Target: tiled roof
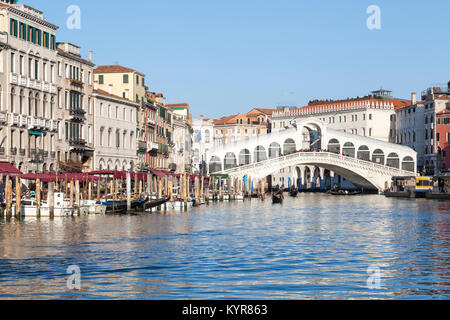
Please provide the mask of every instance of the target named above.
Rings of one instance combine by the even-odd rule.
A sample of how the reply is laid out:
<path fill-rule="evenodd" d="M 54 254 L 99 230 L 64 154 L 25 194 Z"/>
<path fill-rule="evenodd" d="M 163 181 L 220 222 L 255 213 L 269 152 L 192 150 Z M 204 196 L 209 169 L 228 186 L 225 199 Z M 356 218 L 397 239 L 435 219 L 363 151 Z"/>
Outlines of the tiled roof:
<path fill-rule="evenodd" d="M 105 65 L 103 66 L 98 66 L 94 71 L 94 73 L 127 73 L 136 72 L 136 70 L 128 68 L 118 65 Z"/>

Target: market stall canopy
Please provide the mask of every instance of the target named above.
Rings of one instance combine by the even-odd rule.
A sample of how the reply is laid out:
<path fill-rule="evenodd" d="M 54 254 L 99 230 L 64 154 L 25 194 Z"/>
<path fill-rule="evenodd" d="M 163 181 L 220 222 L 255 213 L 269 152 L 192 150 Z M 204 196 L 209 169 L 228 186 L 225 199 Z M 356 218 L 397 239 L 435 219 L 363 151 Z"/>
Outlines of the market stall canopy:
<path fill-rule="evenodd" d="M 7 162 L 0 162 L 0 174 L 7 175 L 19 175 L 23 173 L 9 163 Z"/>

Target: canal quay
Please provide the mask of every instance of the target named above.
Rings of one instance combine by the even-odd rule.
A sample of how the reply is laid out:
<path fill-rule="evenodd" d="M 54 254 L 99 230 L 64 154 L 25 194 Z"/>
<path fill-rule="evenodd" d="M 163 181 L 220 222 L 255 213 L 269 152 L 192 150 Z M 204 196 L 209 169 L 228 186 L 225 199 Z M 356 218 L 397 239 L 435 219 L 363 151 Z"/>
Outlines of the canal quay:
<path fill-rule="evenodd" d="M 393 199 L 378 195 L 361 195 L 342 197 L 319 193 L 301 193 L 295 198 L 287 196 L 281 205 L 273 205 L 270 198 L 212 202 L 207 205 L 181 210 L 170 210 L 154 213 L 130 215 L 85 215 L 51 219 L 0 219 L 0 298 L 5 299 L 448 299 L 450 295 L 448 263 L 450 254 L 450 202 L 421 199 Z M 79 269 L 80 281 L 79 290 L 71 290 L 67 284 L 73 266 Z M 378 282 L 371 283 L 372 270 L 379 272 Z"/>

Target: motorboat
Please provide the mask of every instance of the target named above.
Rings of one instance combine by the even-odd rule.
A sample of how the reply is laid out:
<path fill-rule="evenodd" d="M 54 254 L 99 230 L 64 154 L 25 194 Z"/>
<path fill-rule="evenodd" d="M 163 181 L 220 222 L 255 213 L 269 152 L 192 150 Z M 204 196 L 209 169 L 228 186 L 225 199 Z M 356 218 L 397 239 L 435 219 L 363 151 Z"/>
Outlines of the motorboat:
<path fill-rule="evenodd" d="M 54 193 L 54 217 L 63 217 L 72 216 L 76 209 L 72 206 L 67 205 L 67 203 L 64 199 L 64 193 Z M 37 217 L 37 204 L 36 199 L 25 199 L 27 198 L 21 200 L 21 211 L 20 215 L 24 217 Z M 50 207 L 48 202 L 42 202 L 40 208 L 40 217 L 50 217 Z M 12 212 L 15 216 L 18 209 L 16 209 L 15 200 L 12 208 Z"/>

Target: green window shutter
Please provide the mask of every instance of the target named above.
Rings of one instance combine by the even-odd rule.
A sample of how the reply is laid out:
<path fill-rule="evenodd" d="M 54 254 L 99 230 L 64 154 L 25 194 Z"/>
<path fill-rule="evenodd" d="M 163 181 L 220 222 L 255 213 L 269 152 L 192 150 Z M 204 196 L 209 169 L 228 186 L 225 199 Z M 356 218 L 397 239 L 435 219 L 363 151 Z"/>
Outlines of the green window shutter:
<path fill-rule="evenodd" d="M 104 76 L 103 75 L 99 75 L 99 84 L 104 84 Z"/>

